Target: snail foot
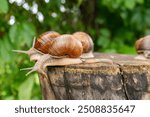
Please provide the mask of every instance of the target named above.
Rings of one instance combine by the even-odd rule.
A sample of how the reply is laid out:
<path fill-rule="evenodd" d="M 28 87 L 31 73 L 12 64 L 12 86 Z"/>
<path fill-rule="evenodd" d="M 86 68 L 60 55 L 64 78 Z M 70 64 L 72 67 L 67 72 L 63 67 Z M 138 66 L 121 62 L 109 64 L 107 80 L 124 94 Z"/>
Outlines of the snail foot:
<path fill-rule="evenodd" d="M 134 57 L 134 59 L 141 60 L 147 60 L 147 58 L 142 54 L 140 55 L 138 55 Z"/>
<path fill-rule="evenodd" d="M 104 63 L 114 64 L 112 63 L 114 62 L 110 59 L 103 59 L 91 58 L 87 58 L 85 59 L 81 58 L 79 59 L 83 62 L 81 63 L 101 63 L 99 62 Z"/>
<path fill-rule="evenodd" d="M 90 58 L 94 58 L 93 52 L 91 51 L 92 52 L 84 53 L 79 57 L 83 59 Z"/>
<path fill-rule="evenodd" d="M 103 59 L 99 58 L 101 59 L 94 59 L 93 61 L 97 63 L 104 63 L 113 64 L 113 61 L 110 59 Z"/>

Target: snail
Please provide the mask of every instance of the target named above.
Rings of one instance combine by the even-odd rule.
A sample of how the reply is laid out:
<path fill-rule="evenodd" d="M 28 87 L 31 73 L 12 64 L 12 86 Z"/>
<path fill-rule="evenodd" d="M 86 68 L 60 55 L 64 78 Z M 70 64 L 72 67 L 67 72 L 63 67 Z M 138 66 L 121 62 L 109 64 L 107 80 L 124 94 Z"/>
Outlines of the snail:
<path fill-rule="evenodd" d="M 49 66 L 60 66 L 83 63 L 91 63 L 104 61 L 102 62 L 108 62 L 112 63 L 112 61 L 111 60 L 99 59 L 89 59 L 87 58 L 92 58 L 94 57 L 93 52 L 94 45 L 92 40 L 90 36 L 87 34 L 83 32 L 77 32 L 72 34 L 65 34 L 61 35 L 58 33 L 53 31 L 49 31 L 49 32 L 44 33 L 38 37 L 36 41 L 34 40 L 32 47 L 32 48 L 27 51 L 18 50 L 14 50 L 15 52 L 19 52 L 28 54 L 30 56 L 30 60 L 35 60 L 36 62 L 34 66 L 30 68 L 25 68 L 21 70 L 31 70 L 25 75 L 27 75 L 35 71 L 47 77 L 46 72 L 46 67 Z"/>
<path fill-rule="evenodd" d="M 139 55 L 134 58 L 137 59 L 150 59 L 150 35 L 149 35 L 147 36 L 146 36 L 137 40 L 135 44 L 136 50 L 138 54 Z"/>
<path fill-rule="evenodd" d="M 39 58 L 40 60 L 40 58 L 43 54 L 47 54 L 48 52 L 47 53 L 47 48 L 49 43 L 46 43 L 49 41 L 54 39 L 59 36 L 61 35 L 57 32 L 53 31 L 49 31 L 47 32 L 46 32 L 40 35 L 36 41 L 35 38 L 34 38 L 32 46 L 28 51 L 20 50 L 12 50 L 15 52 L 28 54 L 30 58 L 30 60 L 37 61 Z"/>

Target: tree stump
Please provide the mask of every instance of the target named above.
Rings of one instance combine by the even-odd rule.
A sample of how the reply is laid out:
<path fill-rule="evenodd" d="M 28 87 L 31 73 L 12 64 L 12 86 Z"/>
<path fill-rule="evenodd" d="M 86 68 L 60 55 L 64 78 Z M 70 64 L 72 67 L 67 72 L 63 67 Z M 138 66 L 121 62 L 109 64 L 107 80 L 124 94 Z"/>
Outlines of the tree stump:
<path fill-rule="evenodd" d="M 47 70 L 48 79 L 44 78 L 41 76 L 39 76 L 42 91 L 43 99 L 51 99 L 68 100 L 72 99 L 79 100 L 103 100 L 101 99 L 108 100 L 133 100 L 150 99 L 150 60 L 138 60 L 134 59 L 134 56 L 127 55 L 113 54 L 106 54 L 94 53 L 96 59 L 97 58 L 104 58 L 111 59 L 114 63 L 112 64 L 104 62 L 98 63 L 86 64 L 82 64 L 63 66 L 48 67 Z"/>

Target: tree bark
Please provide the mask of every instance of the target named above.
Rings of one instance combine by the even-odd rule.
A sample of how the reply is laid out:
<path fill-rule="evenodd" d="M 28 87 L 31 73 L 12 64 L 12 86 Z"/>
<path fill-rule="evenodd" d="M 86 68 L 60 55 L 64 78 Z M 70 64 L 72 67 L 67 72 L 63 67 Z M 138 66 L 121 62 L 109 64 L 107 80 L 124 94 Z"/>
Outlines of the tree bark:
<path fill-rule="evenodd" d="M 150 99 L 150 60 L 138 60 L 134 59 L 134 56 L 115 54 L 105 54 L 95 53 L 95 58 L 101 59 L 110 59 L 114 62 L 112 64 L 105 62 L 96 63 L 88 64 L 81 64 L 64 66 L 62 67 L 58 66 L 52 67 L 48 67 L 47 73 L 48 77 L 48 81 L 44 81 L 44 83 L 41 83 L 41 87 L 42 91 L 43 99 L 51 99 L 68 100 L 72 99 L 81 100 L 85 100 L 89 99 L 96 100 L 103 100 L 101 99 L 110 100 L 133 100 Z M 41 80 L 42 75 L 39 80 L 43 82 L 42 80 Z"/>

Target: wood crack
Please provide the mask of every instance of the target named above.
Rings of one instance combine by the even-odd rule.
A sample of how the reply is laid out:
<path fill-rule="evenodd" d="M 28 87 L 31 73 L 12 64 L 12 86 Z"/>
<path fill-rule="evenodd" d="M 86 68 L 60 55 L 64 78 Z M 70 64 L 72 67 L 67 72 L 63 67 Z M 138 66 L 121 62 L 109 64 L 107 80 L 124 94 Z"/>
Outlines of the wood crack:
<path fill-rule="evenodd" d="M 126 88 L 126 83 L 125 85 L 126 82 L 124 81 L 126 81 L 124 76 L 123 71 L 121 67 L 122 67 L 122 65 L 118 63 L 114 63 L 117 64 L 119 66 L 120 74 L 122 81 L 123 88 L 125 95 L 126 99 L 129 100 L 129 96 L 128 96 Z"/>

